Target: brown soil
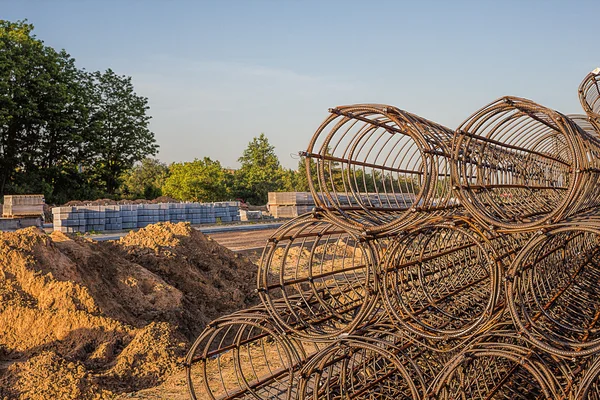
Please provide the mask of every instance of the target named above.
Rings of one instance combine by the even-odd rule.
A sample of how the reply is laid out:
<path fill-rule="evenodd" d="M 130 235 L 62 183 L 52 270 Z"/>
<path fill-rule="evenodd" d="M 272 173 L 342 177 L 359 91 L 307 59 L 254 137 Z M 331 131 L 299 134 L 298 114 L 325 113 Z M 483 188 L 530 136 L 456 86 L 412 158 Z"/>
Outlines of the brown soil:
<path fill-rule="evenodd" d="M 190 341 L 201 332 L 207 322 L 220 315 L 244 308 L 257 302 L 252 290 L 255 286 L 256 266 L 217 244 L 186 224 L 154 224 L 115 242 L 93 242 L 84 238 L 55 233 L 48 235 L 32 227 L 12 233 L 0 233 L 0 397 L 24 399 L 102 399 L 159 385 L 170 375 L 180 373 L 182 358 Z"/>

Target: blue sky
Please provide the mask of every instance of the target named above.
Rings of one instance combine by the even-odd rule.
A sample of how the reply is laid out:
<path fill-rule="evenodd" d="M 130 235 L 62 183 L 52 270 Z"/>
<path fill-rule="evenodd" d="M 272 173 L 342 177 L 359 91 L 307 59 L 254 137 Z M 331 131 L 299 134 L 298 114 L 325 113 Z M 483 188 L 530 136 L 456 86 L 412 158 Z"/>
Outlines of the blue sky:
<path fill-rule="evenodd" d="M 264 132 L 272 143 L 284 167 L 296 167 L 298 150 L 303 150 L 331 106 L 358 103 L 388 103 L 453 128 L 479 108 L 504 94 L 526 97 L 565 113 L 581 113 L 576 90 L 583 77 L 600 64 L 598 46 L 597 1 L 284 1 L 206 1 L 16 0 L 0 0 L 0 19 L 28 19 L 39 38 L 52 47 L 66 49 L 83 69 L 100 71 L 111 67 L 115 72 L 131 76 L 137 93 L 149 98 L 152 129 L 160 146 L 159 158 L 167 163 L 209 156 L 228 167 L 238 168 L 237 159 L 252 138 Z"/>

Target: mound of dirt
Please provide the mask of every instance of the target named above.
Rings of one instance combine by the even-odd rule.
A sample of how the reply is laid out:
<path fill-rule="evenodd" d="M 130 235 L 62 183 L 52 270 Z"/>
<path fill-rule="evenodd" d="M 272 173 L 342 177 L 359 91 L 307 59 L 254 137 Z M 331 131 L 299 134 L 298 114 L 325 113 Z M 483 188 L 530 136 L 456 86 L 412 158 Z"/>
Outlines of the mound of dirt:
<path fill-rule="evenodd" d="M 33 227 L 11 233 L 0 233 L 0 397 L 31 399 L 92 399 L 111 398 L 118 394 L 159 385 L 170 374 L 178 370 L 188 344 L 213 318 L 257 303 L 255 294 L 256 266 L 219 245 L 184 223 L 177 224 L 165 223 L 150 226 L 127 236 L 116 242 L 94 242 L 84 238 L 56 232 L 48 235 Z"/>

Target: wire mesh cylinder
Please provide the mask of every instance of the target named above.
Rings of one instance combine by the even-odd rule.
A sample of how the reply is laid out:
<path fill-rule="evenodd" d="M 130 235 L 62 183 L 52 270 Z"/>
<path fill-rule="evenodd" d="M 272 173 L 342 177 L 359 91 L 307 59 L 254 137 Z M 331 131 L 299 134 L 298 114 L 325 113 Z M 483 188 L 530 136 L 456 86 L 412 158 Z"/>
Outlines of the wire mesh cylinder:
<path fill-rule="evenodd" d="M 581 83 L 579 89 L 579 96 L 581 104 L 590 121 L 595 127 L 598 132 L 600 132 L 600 68 L 597 68 L 588 74 Z"/>
<path fill-rule="evenodd" d="M 375 248 L 377 242 L 365 242 L 338 225 L 309 215 L 295 219 L 281 227 L 269 240 L 262 257 L 258 275 L 258 292 L 263 302 L 274 318 L 284 329 L 292 331 L 299 337 L 315 340 L 328 340 L 342 333 L 351 331 L 368 318 L 376 305 L 377 291 L 374 268 L 377 262 L 378 252 Z M 274 307 L 275 302 L 280 300 L 286 305 L 284 320 L 280 314 L 281 308 Z M 290 324 L 289 315 L 295 316 Z"/>
<path fill-rule="evenodd" d="M 516 255 L 519 243 L 518 236 L 485 232 L 461 219 L 456 218 L 451 220 L 431 220 L 419 227 L 395 237 L 383 260 L 381 273 L 384 303 L 388 312 L 396 323 L 417 335 L 432 339 L 463 338 L 473 334 L 492 320 L 497 311 L 499 301 L 503 300 L 501 293 L 503 267 Z"/>
<path fill-rule="evenodd" d="M 591 361 L 588 368 L 579 374 L 582 376 L 577 385 L 573 389 L 570 399 L 577 400 L 600 400 L 600 357 L 596 356 Z"/>
<path fill-rule="evenodd" d="M 263 307 L 256 307 L 219 318 L 211 323 L 192 345 L 186 360 L 186 371 L 190 396 L 194 399 L 291 399 L 296 398 L 296 389 L 297 371 L 304 360 L 318 351 L 318 346 L 313 343 L 304 343 L 287 336 L 276 327 Z"/>
<path fill-rule="evenodd" d="M 299 399 L 391 399 L 422 399 L 426 392 L 426 383 L 419 367 L 414 360 L 415 354 L 410 355 L 406 353 L 407 349 L 415 346 L 406 341 L 402 344 L 389 342 L 368 337 L 351 335 L 339 339 L 310 360 L 301 371 L 301 376 L 298 386 Z"/>
<path fill-rule="evenodd" d="M 546 232 L 536 235 L 522 250 L 507 273 L 506 282 L 507 303 L 516 326 L 522 332 L 535 344 L 545 351 L 564 357 L 578 357 L 598 353 L 600 349 L 600 297 L 598 293 L 598 283 L 600 279 L 600 220 L 584 221 L 554 226 Z"/>
<path fill-rule="evenodd" d="M 476 112 L 459 127 L 453 146 L 452 181 L 463 206 L 484 224 L 512 230 L 519 229 L 531 229 L 548 222 L 556 222 L 581 210 L 599 205 L 600 143 L 566 116 L 528 100 L 512 97 L 504 97 Z"/>
<path fill-rule="evenodd" d="M 467 399 L 473 400 L 494 399 L 564 399 L 566 394 L 561 385 L 564 381 L 564 376 L 569 376 L 570 372 L 567 366 L 561 364 L 559 360 L 554 360 L 527 347 L 527 343 L 519 339 L 511 326 L 496 328 L 481 336 L 447 364 L 431 388 L 430 398 L 444 400 Z"/>
<path fill-rule="evenodd" d="M 453 131 L 433 122 L 391 106 L 367 104 L 330 108 L 331 116 L 324 121 L 313 136 L 305 153 L 308 179 L 317 206 L 332 213 L 331 217 L 341 224 L 350 228 L 376 233 L 406 226 L 425 215 L 447 213 L 458 206 L 456 200 L 451 198 L 450 171 L 448 160 Z"/>

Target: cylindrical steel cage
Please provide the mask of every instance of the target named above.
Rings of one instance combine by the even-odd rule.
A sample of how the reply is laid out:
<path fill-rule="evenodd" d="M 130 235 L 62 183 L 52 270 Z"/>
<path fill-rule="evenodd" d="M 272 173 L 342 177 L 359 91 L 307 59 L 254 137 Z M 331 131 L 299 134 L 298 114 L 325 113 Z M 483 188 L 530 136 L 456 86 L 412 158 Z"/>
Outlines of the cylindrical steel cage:
<path fill-rule="evenodd" d="M 333 211 L 332 218 L 338 223 L 351 229 L 376 233 L 407 226 L 425 216 L 449 213 L 459 205 L 451 196 L 449 157 L 453 131 L 423 118 L 391 106 L 367 104 L 330 108 L 331 116 L 324 121 L 312 138 L 305 153 L 308 178 L 317 207 L 327 211 Z"/>
<path fill-rule="evenodd" d="M 506 293 L 508 306 L 516 326 L 522 332 L 536 345 L 544 351 L 563 357 L 579 357 L 594 354 L 600 351 L 600 298 L 598 291 L 598 283 L 600 279 L 600 220 L 584 220 L 576 222 L 559 224 L 539 233 L 523 248 L 508 271 L 506 279 Z"/>
<path fill-rule="evenodd" d="M 599 175 L 600 171 L 600 142 L 564 115 L 528 100 L 514 97 L 504 97 L 483 108 L 474 114 L 459 127 L 453 145 L 452 179 L 455 191 L 461 199 L 461 203 L 476 218 L 484 224 L 510 230 L 531 229 L 549 222 L 555 222 L 582 210 L 600 205 Z"/>
<path fill-rule="evenodd" d="M 190 396 L 194 399 L 217 399 L 221 400 L 240 399 L 296 399 L 297 372 L 303 362 L 318 351 L 319 347 L 314 343 L 302 342 L 289 336 L 275 325 L 263 307 L 259 306 L 223 317 L 212 322 L 196 340 L 188 353 L 186 361 L 186 371 Z"/>
<path fill-rule="evenodd" d="M 413 333 L 431 339 L 466 338 L 488 324 L 500 310 L 503 270 L 515 256 L 524 235 L 512 235 L 487 232 L 462 218 L 442 219 L 433 218 L 420 226 L 393 238 L 382 263 L 381 275 L 384 304 L 393 321 Z"/>
<path fill-rule="evenodd" d="M 312 215 L 308 215 L 293 220 L 279 228 L 269 240 L 262 257 L 258 275 L 258 290 L 261 300 L 277 322 L 283 327 L 292 331 L 299 337 L 314 340 L 328 340 L 342 333 L 351 331 L 369 318 L 376 304 L 377 290 L 375 275 L 378 254 L 376 241 L 367 242 L 337 224 Z M 285 313 L 286 321 L 280 317 L 280 308 L 274 307 L 276 300 L 286 305 Z M 293 323 L 287 318 L 290 314 L 294 316 Z"/>
<path fill-rule="evenodd" d="M 563 385 L 566 376 L 571 376 L 568 366 L 562 365 L 559 360 L 554 360 L 529 348 L 526 342 L 518 338 L 511 326 L 501 325 L 480 336 L 453 359 L 449 361 L 442 372 L 431 387 L 430 398 L 442 400 L 469 399 L 473 400 L 494 399 L 541 399 L 546 400 L 567 398 Z"/>

